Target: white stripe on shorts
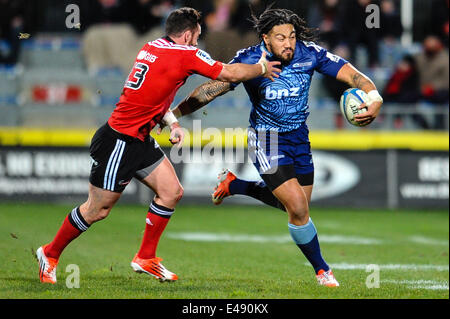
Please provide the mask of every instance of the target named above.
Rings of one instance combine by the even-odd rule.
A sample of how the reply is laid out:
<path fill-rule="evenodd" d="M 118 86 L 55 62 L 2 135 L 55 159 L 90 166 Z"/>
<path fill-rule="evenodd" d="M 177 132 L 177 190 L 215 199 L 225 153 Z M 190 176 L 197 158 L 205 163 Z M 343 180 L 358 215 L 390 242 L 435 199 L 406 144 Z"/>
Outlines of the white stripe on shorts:
<path fill-rule="evenodd" d="M 260 164 L 262 168 L 262 172 L 265 172 L 271 168 L 264 153 L 260 150 L 257 151 L 257 156 L 259 160 Z"/>
<path fill-rule="evenodd" d="M 263 150 L 260 145 L 260 143 L 258 140 L 256 143 L 256 155 L 259 160 L 264 172 L 270 169 L 271 167 Z"/>
<path fill-rule="evenodd" d="M 114 184 L 111 182 L 116 179 L 115 178 L 117 173 L 118 165 L 120 162 L 123 152 L 125 146 L 125 142 L 119 139 L 117 139 L 115 147 L 109 158 L 104 178 L 104 183 L 103 188 L 109 190 L 113 191 L 114 189 Z"/>
<path fill-rule="evenodd" d="M 122 156 L 125 148 L 125 142 L 123 142 L 121 146 L 120 152 L 118 156 L 118 158 L 116 162 L 113 171 L 114 169 L 112 176 L 112 180 L 110 185 L 111 189 L 109 190 L 113 190 L 114 188 L 115 183 L 116 179 L 117 173 Z"/>
<path fill-rule="evenodd" d="M 264 152 L 260 145 L 260 141 L 257 138 L 256 134 L 252 131 L 248 131 L 248 143 L 249 147 L 255 148 L 254 152 L 257 159 L 258 160 L 261 167 L 261 172 L 265 172 L 271 168 L 271 165 L 270 165 Z"/>

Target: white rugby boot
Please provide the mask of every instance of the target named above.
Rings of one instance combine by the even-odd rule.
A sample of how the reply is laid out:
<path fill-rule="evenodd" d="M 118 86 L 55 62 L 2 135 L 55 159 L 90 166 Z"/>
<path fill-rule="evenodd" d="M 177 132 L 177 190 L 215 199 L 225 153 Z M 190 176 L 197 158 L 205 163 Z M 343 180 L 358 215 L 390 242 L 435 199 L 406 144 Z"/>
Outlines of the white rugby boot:
<path fill-rule="evenodd" d="M 331 269 L 327 270 L 329 271 L 320 270 L 316 276 L 317 279 L 319 284 L 320 285 L 328 287 L 337 287 L 340 285 L 339 284 L 334 275 Z"/>

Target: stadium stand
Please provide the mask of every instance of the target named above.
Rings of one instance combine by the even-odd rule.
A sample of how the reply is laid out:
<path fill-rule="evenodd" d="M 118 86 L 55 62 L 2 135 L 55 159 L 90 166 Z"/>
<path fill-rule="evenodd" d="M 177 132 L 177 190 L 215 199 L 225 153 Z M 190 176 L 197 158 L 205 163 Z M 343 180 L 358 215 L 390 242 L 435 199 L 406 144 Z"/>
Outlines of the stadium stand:
<path fill-rule="evenodd" d="M 93 128 L 102 124 L 108 117 L 119 98 L 126 75 L 124 71 L 114 65 L 89 72 L 82 51 L 83 30 L 75 31 L 52 30 L 52 27 L 47 26 L 27 39 L 21 40 L 22 46 L 17 65 L 0 65 L 0 107 L 1 113 L 0 126 L 46 127 L 71 128 Z M 193 118 L 200 118 L 204 127 L 246 127 L 249 102 L 241 84 L 233 93 L 219 98 L 208 106 L 205 112 L 198 112 L 185 120 L 183 124 L 190 128 Z M 335 94 L 330 94 L 323 82 L 323 77 L 319 73 L 314 77 L 310 93 L 310 103 L 311 113 L 308 126 L 315 129 L 329 130 L 343 128 L 352 130 L 358 129 L 336 120 L 340 116 L 337 104 L 338 89 Z M 407 46 L 380 46 L 380 57 L 389 61 L 382 60 L 379 66 L 370 69 L 367 52 L 364 47 L 357 47 L 355 54 L 355 64 L 374 80 L 380 91 L 384 88 L 393 71 L 392 65 L 397 62 L 404 54 L 417 55 L 423 50 L 420 41 Z M 444 115 L 445 123 L 441 130 L 448 130 L 448 105 L 438 106 L 422 102 L 412 106 L 405 107 L 400 105 L 386 103 L 382 110 L 383 114 L 369 129 L 399 129 L 394 126 L 395 114 L 406 114 L 418 112 L 431 119 L 434 113 Z M 175 99 L 176 104 L 205 79 L 194 75 L 179 91 Z M 421 128 L 407 115 L 401 128 L 403 130 L 413 130 Z M 8 50 L 8 43 L 0 39 L 0 50 Z M 45 17 L 46 24 L 51 26 L 52 17 Z M 200 47 L 205 48 L 207 43 L 202 39 Z M 64 10 L 59 19 L 64 18 Z M 62 5 L 55 2 L 54 7 Z"/>

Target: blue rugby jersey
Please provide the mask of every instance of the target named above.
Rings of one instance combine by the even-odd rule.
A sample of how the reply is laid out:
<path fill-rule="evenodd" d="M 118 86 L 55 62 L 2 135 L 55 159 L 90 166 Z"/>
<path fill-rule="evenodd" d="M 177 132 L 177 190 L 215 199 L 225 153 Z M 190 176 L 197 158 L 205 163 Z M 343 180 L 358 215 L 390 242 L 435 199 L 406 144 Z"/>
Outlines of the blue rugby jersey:
<path fill-rule="evenodd" d="M 261 76 L 243 83 L 252 104 L 249 121 L 252 128 L 259 130 L 271 130 L 285 132 L 297 129 L 305 122 L 309 114 L 308 107 L 308 99 L 309 89 L 314 71 L 335 77 L 340 69 L 347 61 L 342 58 L 328 52 L 323 48 L 312 42 L 297 41 L 294 56 L 289 65 L 283 67 L 279 78 L 275 78 L 274 82 Z M 245 63 L 252 64 L 257 62 L 260 58 L 263 50 L 267 52 L 267 58 L 270 62 L 274 56 L 268 51 L 263 42 L 261 44 L 238 51 L 236 56 L 228 63 Z M 232 88 L 236 87 L 238 83 L 232 84 Z"/>

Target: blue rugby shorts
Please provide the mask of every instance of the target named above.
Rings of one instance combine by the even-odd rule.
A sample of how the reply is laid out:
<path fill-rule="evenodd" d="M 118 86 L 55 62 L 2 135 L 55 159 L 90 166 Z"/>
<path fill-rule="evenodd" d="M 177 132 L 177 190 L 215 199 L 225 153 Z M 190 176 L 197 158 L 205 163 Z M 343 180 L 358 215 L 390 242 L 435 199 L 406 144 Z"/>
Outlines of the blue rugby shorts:
<path fill-rule="evenodd" d="M 298 129 L 287 132 L 280 132 L 264 130 L 256 130 L 250 127 L 248 130 L 248 146 L 249 156 L 254 165 L 258 170 L 259 174 L 270 174 L 276 171 L 277 166 L 293 165 L 296 175 L 306 175 L 314 172 L 314 168 L 309 137 L 309 131 L 307 125 L 303 123 Z"/>

